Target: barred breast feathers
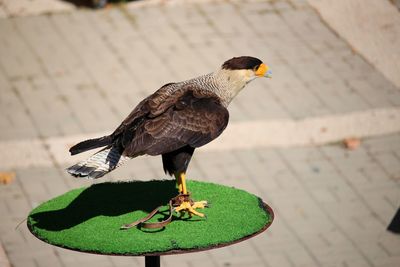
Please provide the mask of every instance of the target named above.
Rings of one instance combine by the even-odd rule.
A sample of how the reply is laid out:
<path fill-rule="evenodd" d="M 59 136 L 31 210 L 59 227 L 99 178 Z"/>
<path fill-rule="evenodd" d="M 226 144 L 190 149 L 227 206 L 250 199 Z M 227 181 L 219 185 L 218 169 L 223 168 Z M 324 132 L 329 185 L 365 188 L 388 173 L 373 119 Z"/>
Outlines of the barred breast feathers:
<path fill-rule="evenodd" d="M 231 70 L 219 69 L 219 70 L 181 82 L 167 84 L 162 87 L 156 92 L 157 96 L 153 98 L 154 104 L 159 105 L 172 95 L 180 96 L 179 95 L 184 93 L 189 87 L 200 94 L 206 94 L 210 92 L 216 95 L 221 99 L 221 103 L 224 107 L 228 107 L 229 104 L 233 99 L 245 86 L 250 81 L 242 78 L 247 76 L 242 73 L 246 70 L 237 70 L 233 71 Z"/>
<path fill-rule="evenodd" d="M 203 78 L 202 80 L 205 80 L 205 88 L 213 92 L 221 99 L 221 103 L 226 107 L 228 106 L 233 99 L 245 86 L 252 79 L 250 74 L 248 70 L 230 70 L 220 69 Z"/>

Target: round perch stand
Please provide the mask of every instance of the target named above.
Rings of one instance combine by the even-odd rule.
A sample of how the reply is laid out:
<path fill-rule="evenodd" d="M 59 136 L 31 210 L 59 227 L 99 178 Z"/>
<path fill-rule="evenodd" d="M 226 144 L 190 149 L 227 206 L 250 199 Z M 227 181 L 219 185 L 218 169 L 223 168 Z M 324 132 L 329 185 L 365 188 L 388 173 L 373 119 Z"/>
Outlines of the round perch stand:
<path fill-rule="evenodd" d="M 31 211 L 28 217 L 27 224 L 33 235 L 47 243 L 64 248 L 89 253 L 111 255 L 138 256 L 145 256 L 145 266 L 160 266 L 160 255 L 166 255 L 201 251 L 230 245 L 248 239 L 266 230 L 271 224 L 274 217 L 272 209 L 259 198 L 245 191 L 217 184 L 195 181 L 188 181 L 188 187 L 193 193 L 191 197 L 195 200 L 206 200 L 210 202 L 210 207 L 200 211 L 205 213 L 208 218 L 192 217 L 186 215 L 181 218 L 175 213 L 172 222 L 162 229 L 146 229 L 139 226 L 126 230 L 120 230 L 121 226 L 144 217 L 155 208 L 164 204 L 165 208 L 152 218 L 152 222 L 162 221 L 168 216 L 169 208 L 167 204 L 170 199 L 178 194 L 174 180 L 159 181 L 107 183 L 95 184 L 89 187 L 72 190 L 62 195 L 47 201 Z"/>

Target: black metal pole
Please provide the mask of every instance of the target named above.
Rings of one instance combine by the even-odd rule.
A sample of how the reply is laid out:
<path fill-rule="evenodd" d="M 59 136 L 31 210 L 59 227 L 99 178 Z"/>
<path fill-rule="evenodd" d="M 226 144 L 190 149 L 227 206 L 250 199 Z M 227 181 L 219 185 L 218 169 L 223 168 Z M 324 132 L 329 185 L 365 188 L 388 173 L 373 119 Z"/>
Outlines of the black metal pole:
<path fill-rule="evenodd" d="M 145 267 L 160 267 L 160 256 L 145 256 Z"/>

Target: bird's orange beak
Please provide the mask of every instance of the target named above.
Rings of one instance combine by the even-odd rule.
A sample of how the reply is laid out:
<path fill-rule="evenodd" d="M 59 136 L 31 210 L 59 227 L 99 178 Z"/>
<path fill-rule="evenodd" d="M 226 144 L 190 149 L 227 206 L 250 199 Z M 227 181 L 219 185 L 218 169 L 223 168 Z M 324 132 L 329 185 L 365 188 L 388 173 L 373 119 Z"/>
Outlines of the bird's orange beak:
<path fill-rule="evenodd" d="M 256 76 L 261 77 L 265 77 L 270 78 L 272 77 L 272 73 L 268 66 L 265 64 L 264 63 L 260 64 L 260 65 L 255 73 Z"/>

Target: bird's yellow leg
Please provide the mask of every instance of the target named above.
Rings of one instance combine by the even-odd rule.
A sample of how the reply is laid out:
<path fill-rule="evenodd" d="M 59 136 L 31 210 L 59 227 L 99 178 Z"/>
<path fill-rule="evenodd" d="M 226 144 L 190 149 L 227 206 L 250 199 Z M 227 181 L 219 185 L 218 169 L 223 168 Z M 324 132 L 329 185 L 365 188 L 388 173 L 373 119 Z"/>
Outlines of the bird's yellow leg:
<path fill-rule="evenodd" d="M 190 199 L 189 196 L 187 189 L 186 182 L 185 173 L 181 172 L 183 173 L 176 174 L 175 176 L 177 180 L 178 188 L 180 194 L 184 196 L 188 196 L 183 200 L 181 202 L 175 209 L 176 212 L 182 212 L 180 213 L 188 212 L 190 216 L 191 215 L 196 215 L 200 217 L 205 217 L 205 215 L 195 210 L 199 208 L 204 208 L 208 206 L 208 205 L 207 201 L 203 201 L 195 202 Z"/>
<path fill-rule="evenodd" d="M 186 196 L 187 192 L 186 181 L 185 177 L 185 173 L 181 172 L 183 173 L 175 174 L 175 176 L 177 181 L 179 193 L 181 194 L 185 194 Z"/>
<path fill-rule="evenodd" d="M 178 186 L 178 190 L 180 194 L 183 194 L 183 183 L 182 185 L 181 175 L 179 174 L 175 174 L 176 181 Z"/>

